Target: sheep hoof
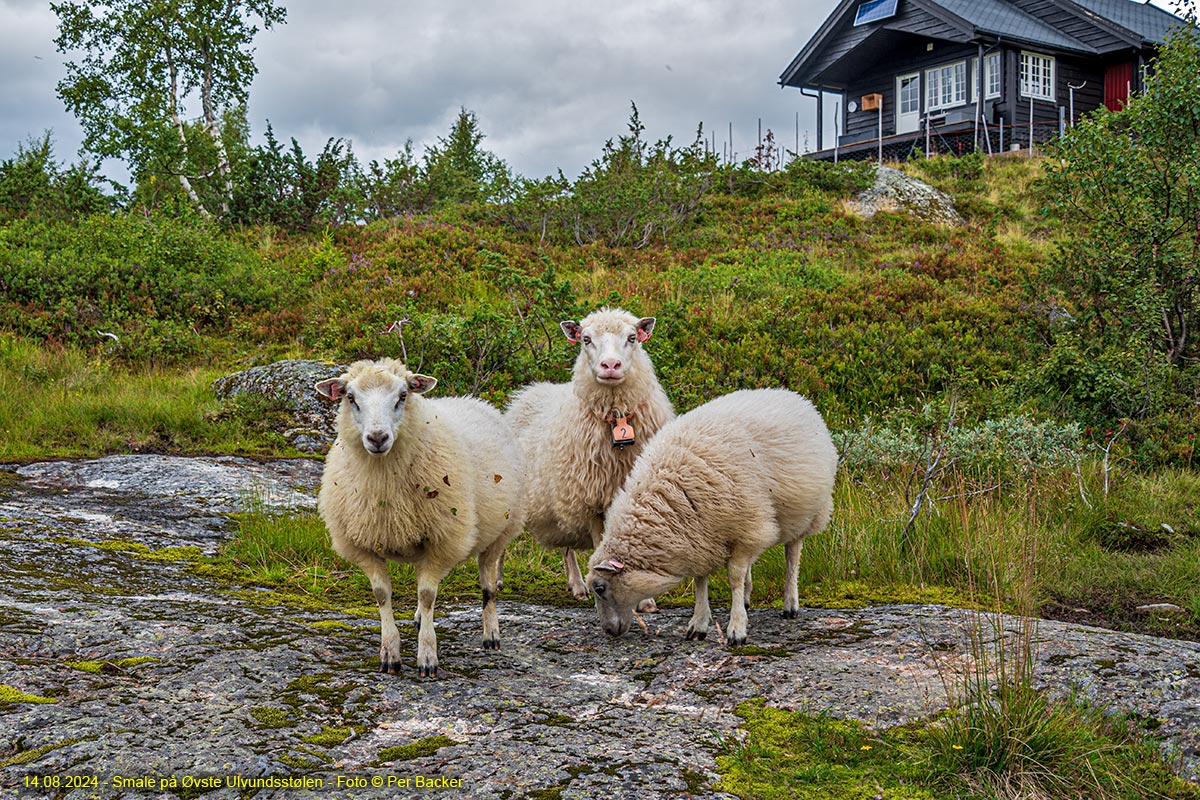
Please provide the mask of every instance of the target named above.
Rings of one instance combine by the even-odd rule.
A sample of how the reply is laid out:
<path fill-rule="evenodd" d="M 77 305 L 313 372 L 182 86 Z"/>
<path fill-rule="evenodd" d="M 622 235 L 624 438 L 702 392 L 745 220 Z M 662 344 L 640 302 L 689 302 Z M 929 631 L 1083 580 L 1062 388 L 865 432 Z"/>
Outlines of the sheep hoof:
<path fill-rule="evenodd" d="M 395 661 L 390 661 L 382 660 L 380 667 L 380 672 L 384 674 L 389 674 L 396 675 L 400 674 L 401 666 L 399 662 Z"/>
<path fill-rule="evenodd" d="M 485 650 L 491 650 L 500 651 L 500 642 L 499 638 L 492 638 L 490 639 L 484 639 L 483 644 Z"/>
<path fill-rule="evenodd" d="M 579 589 L 572 589 L 571 592 L 574 598 L 579 601 L 586 601 L 590 599 L 590 595 L 586 588 L 581 588 Z"/>
<path fill-rule="evenodd" d="M 686 640 L 690 641 L 695 640 L 705 640 L 707 635 L 707 630 L 700 631 L 693 628 L 689 627 L 686 633 Z"/>
<path fill-rule="evenodd" d="M 731 647 L 739 647 L 745 645 L 747 641 L 746 636 L 738 636 L 730 635 L 727 639 L 728 645 Z"/>
<path fill-rule="evenodd" d="M 640 602 L 637 608 L 638 613 L 657 613 L 658 609 L 655 600 L 652 598 L 647 598 Z"/>
<path fill-rule="evenodd" d="M 437 663 L 429 665 L 419 665 L 418 671 L 421 678 L 437 678 Z"/>
<path fill-rule="evenodd" d="M 782 618 L 792 620 L 798 618 L 799 614 L 799 610 L 785 609 L 780 615 Z"/>

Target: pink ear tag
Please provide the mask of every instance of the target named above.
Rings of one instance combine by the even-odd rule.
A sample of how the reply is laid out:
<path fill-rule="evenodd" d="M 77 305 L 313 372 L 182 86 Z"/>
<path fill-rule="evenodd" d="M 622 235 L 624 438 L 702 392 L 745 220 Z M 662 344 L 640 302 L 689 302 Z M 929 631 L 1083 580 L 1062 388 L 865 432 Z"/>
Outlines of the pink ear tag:
<path fill-rule="evenodd" d="M 635 430 L 625 416 L 619 416 L 613 424 L 612 429 L 612 442 L 613 446 L 622 447 L 635 443 Z"/>
<path fill-rule="evenodd" d="M 626 566 L 622 563 L 614 560 L 608 560 L 607 564 L 617 570 L 623 570 Z"/>

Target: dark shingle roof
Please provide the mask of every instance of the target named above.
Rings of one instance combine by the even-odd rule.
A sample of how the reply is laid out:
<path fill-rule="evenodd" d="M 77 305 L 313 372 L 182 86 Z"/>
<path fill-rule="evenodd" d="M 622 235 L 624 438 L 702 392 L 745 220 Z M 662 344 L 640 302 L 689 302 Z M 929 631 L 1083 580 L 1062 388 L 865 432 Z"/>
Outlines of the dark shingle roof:
<path fill-rule="evenodd" d="M 1179 18 L 1162 9 L 1148 3 L 1131 0 L 1073 0 L 1074 3 L 1088 11 L 1113 22 L 1141 36 L 1144 40 L 1157 43 L 1165 42 L 1165 34 L 1174 25 L 1181 22 Z"/>
<path fill-rule="evenodd" d="M 1093 48 L 1011 5 L 1001 0 L 934 0 L 942 7 L 965 20 L 981 32 L 990 33 L 1013 39 L 1051 46 L 1055 48 L 1085 52 L 1096 52 Z M 1114 0 L 1121 3 L 1129 3 L 1129 0 Z"/>
<path fill-rule="evenodd" d="M 1142 49 L 1145 43 L 1162 43 L 1168 30 L 1183 20 L 1142 0 L 1051 0 L 1047 3 L 1028 6 L 1052 16 L 1065 14 L 1076 19 L 1067 26 L 1072 35 L 1017 7 L 1012 0 L 901 0 L 901 11 L 914 8 L 938 18 L 945 30 L 953 29 L 964 41 L 1001 39 L 1056 50 L 1091 55 L 1129 49 Z M 830 42 L 848 29 L 851 12 L 865 0 L 838 0 L 836 7 L 780 77 L 780 84 L 800 86 L 815 79 L 812 72 Z M 876 38 L 889 30 L 891 22 L 885 19 L 873 24 L 874 32 L 868 37 L 859 36 L 850 46 L 852 50 L 877 47 Z M 1086 19 L 1090 24 L 1079 25 Z"/>

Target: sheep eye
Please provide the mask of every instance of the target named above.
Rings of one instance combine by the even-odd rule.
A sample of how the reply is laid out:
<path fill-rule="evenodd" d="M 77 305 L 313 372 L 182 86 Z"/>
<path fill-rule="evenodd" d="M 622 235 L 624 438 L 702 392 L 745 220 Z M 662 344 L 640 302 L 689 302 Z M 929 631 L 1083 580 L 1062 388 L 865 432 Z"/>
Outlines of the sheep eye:
<path fill-rule="evenodd" d="M 352 406 L 357 407 L 357 403 L 355 395 L 352 393 L 347 393 L 347 399 Z"/>
<path fill-rule="evenodd" d="M 631 344 L 635 343 L 637 338 L 636 334 L 630 334 L 628 337 L 628 342 Z"/>
<path fill-rule="evenodd" d="M 592 338 L 589 336 L 583 336 L 582 339 L 584 345 L 591 345 L 592 343 Z"/>
<path fill-rule="evenodd" d="M 395 405 L 395 409 L 399 409 L 406 400 L 407 392 L 401 392 Z"/>
<path fill-rule="evenodd" d="M 608 585 L 602 581 L 594 581 L 593 584 L 593 590 L 597 596 L 604 596 Z"/>

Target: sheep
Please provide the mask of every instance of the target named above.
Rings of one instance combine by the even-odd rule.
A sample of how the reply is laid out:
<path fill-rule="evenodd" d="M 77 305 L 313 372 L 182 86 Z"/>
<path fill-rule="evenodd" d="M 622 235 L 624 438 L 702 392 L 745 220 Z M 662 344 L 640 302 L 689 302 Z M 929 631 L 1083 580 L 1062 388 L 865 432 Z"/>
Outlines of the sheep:
<path fill-rule="evenodd" d="M 337 554 L 359 566 L 369 578 L 381 621 L 380 671 L 397 675 L 401 664 L 399 635 L 393 615 L 388 561 L 413 562 L 417 580 L 418 676 L 436 678 L 438 662 L 434 609 L 439 582 L 461 561 L 477 556 L 483 601 L 483 642 L 485 649 L 499 649 L 499 629 L 495 603 L 503 552 L 508 543 L 523 529 L 525 504 L 522 454 L 499 410 L 473 397 L 423 398 L 436 384 L 436 378 L 413 373 L 399 360 L 356 361 L 339 377 L 317 382 L 316 391 L 328 400 L 340 402 L 336 423 L 338 436 L 327 455 L 317 505 Z"/>
<path fill-rule="evenodd" d="M 587 578 L 604 631 L 614 637 L 627 632 L 636 602 L 668 590 L 688 576 L 694 579 L 695 605 L 685 638 L 704 639 L 712 619 L 708 601 L 708 575 L 726 565 L 733 598 L 727 640 L 732 647 L 746 643 L 752 563 L 771 545 L 785 544 L 786 569 L 783 617 L 794 619 L 799 613 L 797 582 L 802 538 L 825 529 L 830 519 L 838 454 L 822 418 L 809 400 L 786 389 L 739 390 L 709 402 L 668 423 L 648 446 L 609 508 L 601 544 L 590 558 Z"/>
<path fill-rule="evenodd" d="M 651 360 L 642 345 L 651 338 L 656 320 L 652 317 L 639 319 L 620 308 L 602 308 L 578 322 L 570 320 L 559 323 L 569 342 L 580 345 L 570 383 L 535 383 L 517 392 L 506 413 L 516 435 L 524 447 L 528 472 L 529 502 L 528 528 L 533 538 L 545 547 L 564 548 L 564 563 L 570 592 L 579 600 L 587 599 L 588 593 L 573 550 L 593 548 L 600 542 L 605 511 L 641 452 L 660 428 L 675 416 L 673 407 L 659 383 Z M 652 600 L 642 607 L 650 611 Z"/>

